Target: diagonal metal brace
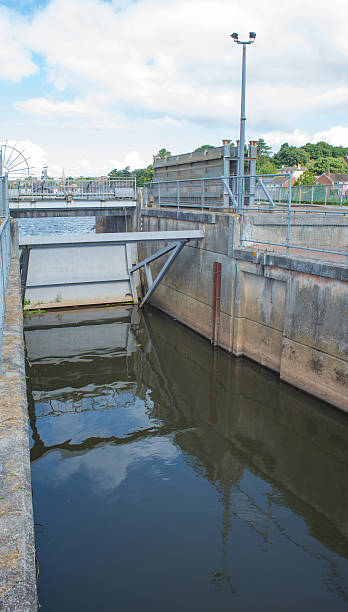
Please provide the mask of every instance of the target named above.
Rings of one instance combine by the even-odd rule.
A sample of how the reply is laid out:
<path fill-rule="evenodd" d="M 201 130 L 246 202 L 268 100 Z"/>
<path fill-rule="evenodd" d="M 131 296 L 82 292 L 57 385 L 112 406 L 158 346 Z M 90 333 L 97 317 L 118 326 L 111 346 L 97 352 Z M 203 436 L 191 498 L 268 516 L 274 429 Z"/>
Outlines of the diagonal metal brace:
<path fill-rule="evenodd" d="M 275 207 L 275 204 L 269 192 L 266 187 L 260 179 L 259 177 L 256 177 L 258 182 L 265 194 L 268 200 L 272 207 Z"/>
<path fill-rule="evenodd" d="M 21 253 L 20 260 L 20 268 L 21 284 L 21 288 L 22 306 L 24 306 L 25 295 L 27 280 L 29 262 L 30 250 L 30 246 L 24 246 Z"/>
<path fill-rule="evenodd" d="M 187 239 L 176 241 L 165 247 L 159 250 L 131 268 L 129 271 L 131 275 L 137 270 L 144 266 L 148 285 L 148 290 L 140 304 L 140 309 L 144 306 L 155 290 L 171 265 L 175 260 L 185 245 L 188 241 Z M 154 280 L 152 280 L 152 277 L 149 264 L 166 253 L 170 253 L 169 257 Z"/>
<path fill-rule="evenodd" d="M 238 204 L 236 200 L 234 195 L 231 190 L 227 180 L 226 179 L 222 177 L 222 180 L 225 187 L 235 208 L 238 208 Z"/>

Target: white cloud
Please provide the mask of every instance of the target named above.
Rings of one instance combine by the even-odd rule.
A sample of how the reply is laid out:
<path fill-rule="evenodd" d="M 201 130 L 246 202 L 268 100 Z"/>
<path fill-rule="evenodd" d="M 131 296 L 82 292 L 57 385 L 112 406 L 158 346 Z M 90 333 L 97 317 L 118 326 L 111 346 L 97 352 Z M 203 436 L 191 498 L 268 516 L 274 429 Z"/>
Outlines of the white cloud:
<path fill-rule="evenodd" d="M 109 171 L 114 168 L 121 169 L 125 168 L 125 167 L 129 166 L 131 170 L 136 169 L 143 168 L 147 166 L 150 162 L 149 160 L 143 160 L 140 155 L 138 151 L 133 150 L 125 155 L 125 157 L 121 160 L 115 160 L 113 159 L 109 160 Z"/>
<path fill-rule="evenodd" d="M 277 131 L 267 132 L 262 134 L 262 138 L 271 146 L 276 150 L 280 147 L 282 143 L 287 142 L 292 146 L 301 146 L 305 144 L 310 141 L 310 136 L 306 133 L 300 130 L 296 129 L 292 132 L 287 132 Z"/>
<path fill-rule="evenodd" d="M 323 141 L 327 142 L 332 145 L 339 146 L 347 146 L 348 140 L 348 126 L 344 127 L 345 126 L 334 126 L 329 129 L 321 131 L 315 133 L 313 137 L 313 142 Z"/>
<path fill-rule="evenodd" d="M 45 136 L 50 128 L 60 134 L 60 162 L 69 173 L 82 171 L 81 159 L 93 140 L 94 153 L 85 153 L 90 164 L 85 173 L 96 174 L 117 167 L 147 165 L 158 143 L 180 152 L 187 146 L 181 143 L 187 134 L 211 133 L 217 143 L 224 135 L 236 140 L 239 129 L 241 50 L 230 38 L 230 27 L 245 37 L 249 29 L 257 31 L 256 43 L 247 48 L 247 137 L 263 136 L 275 149 L 284 141 L 298 145 L 308 141 L 316 133 L 328 134 L 327 138 L 342 139 L 348 146 L 347 127 L 337 128 L 348 105 L 348 38 L 346 34 L 348 3 L 332 0 L 329 11 L 319 1 L 314 12 L 312 0 L 268 0 L 267 9 L 257 0 L 242 3 L 237 0 L 147 0 L 132 2 L 125 0 L 50 0 L 46 7 L 35 11 L 30 17 L 23 18 L 13 10 L 0 8 L 0 32 L 5 42 L 0 51 L 0 77 L 15 81 L 39 71 L 32 58 L 40 57 L 40 93 L 26 89 L 14 105 L 19 125 L 30 125 L 29 116 Z M 93 132 L 89 138 L 76 132 L 80 145 L 70 136 L 72 128 L 102 131 L 104 140 Z M 129 150 L 133 147 L 142 152 L 138 158 Z M 29 136 L 34 141 L 34 127 Z M 53 148 L 46 140 L 45 148 Z"/>
<path fill-rule="evenodd" d="M 47 99 L 21 101 L 16 109 L 37 114 L 60 116 L 90 115 L 93 119 L 97 112 L 106 113 L 107 108 L 111 120 L 116 107 L 125 113 L 148 120 L 164 116 L 177 120 L 212 122 L 225 121 L 233 115 L 237 121 L 239 112 L 240 50 L 232 41 L 226 28 L 227 23 L 244 33 L 246 23 L 259 33 L 255 44 L 248 49 L 248 113 L 257 121 L 274 119 L 291 121 L 299 112 L 344 106 L 348 98 L 348 83 L 345 68 L 348 58 L 348 45 L 344 27 L 348 17 L 348 7 L 339 0 L 333 0 L 324 20 L 319 9 L 314 13 L 309 1 L 294 0 L 289 11 L 289 2 L 269 1 L 267 11 L 255 0 L 243 5 L 229 0 L 178 0 L 168 3 L 158 0 L 146 0 L 133 4 L 107 3 L 100 0 L 52 0 L 45 9 L 36 13 L 25 31 L 24 41 L 28 49 L 38 52 L 45 58 L 47 77 L 57 91 L 73 88 L 79 93 L 73 101 L 60 102 Z M 102 93 L 103 99 L 96 99 L 90 104 L 91 91 Z M 310 20 L 311 30 L 306 27 Z"/>
<path fill-rule="evenodd" d="M 24 77 L 38 73 L 38 66 L 32 61 L 30 49 L 23 43 L 23 35 L 27 30 L 29 26 L 27 22 L 15 13 L 0 5 L 0 38 L 1 42 L 0 49 L 0 78 L 12 81 L 19 81 Z"/>

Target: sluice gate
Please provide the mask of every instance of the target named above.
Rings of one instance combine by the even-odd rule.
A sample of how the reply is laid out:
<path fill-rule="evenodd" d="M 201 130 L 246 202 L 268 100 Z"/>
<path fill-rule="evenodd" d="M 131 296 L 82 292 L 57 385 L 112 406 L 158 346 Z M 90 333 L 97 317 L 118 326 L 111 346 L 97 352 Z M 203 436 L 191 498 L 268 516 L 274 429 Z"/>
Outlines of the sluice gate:
<path fill-rule="evenodd" d="M 184 231 L 140 232 L 86 235 L 71 234 L 67 235 L 33 236 L 24 236 L 20 238 L 22 299 L 26 309 L 51 308 L 100 304 L 134 302 L 143 306 L 149 299 L 156 288 L 187 242 L 191 240 L 200 240 L 205 236 L 201 230 Z M 164 242 L 164 246 L 142 261 L 138 261 L 137 245 L 141 242 Z M 151 262 L 162 257 L 167 259 L 153 280 L 150 266 Z M 147 290 L 145 296 L 142 290 L 139 272 L 142 267 L 145 271 Z"/>

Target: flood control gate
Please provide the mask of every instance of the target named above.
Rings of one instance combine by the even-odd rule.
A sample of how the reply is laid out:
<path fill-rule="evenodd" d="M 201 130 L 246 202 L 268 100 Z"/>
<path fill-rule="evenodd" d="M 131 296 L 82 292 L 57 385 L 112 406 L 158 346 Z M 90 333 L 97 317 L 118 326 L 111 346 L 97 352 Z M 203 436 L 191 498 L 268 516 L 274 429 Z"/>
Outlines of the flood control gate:
<path fill-rule="evenodd" d="M 205 236 L 201 230 L 185 231 L 143 232 L 79 235 L 75 234 L 42 236 L 24 236 L 20 237 L 22 299 L 27 308 L 51 308 L 123 302 L 132 302 L 137 303 L 141 300 L 140 307 L 146 303 L 187 242 L 191 240 L 200 240 Z M 139 242 L 147 242 L 162 243 L 161 248 L 142 261 L 138 262 L 137 247 Z M 163 267 L 153 280 L 150 266 L 151 262 L 163 256 Z M 146 272 L 147 290 L 144 296 L 140 295 L 140 284 L 139 271 L 142 267 Z"/>

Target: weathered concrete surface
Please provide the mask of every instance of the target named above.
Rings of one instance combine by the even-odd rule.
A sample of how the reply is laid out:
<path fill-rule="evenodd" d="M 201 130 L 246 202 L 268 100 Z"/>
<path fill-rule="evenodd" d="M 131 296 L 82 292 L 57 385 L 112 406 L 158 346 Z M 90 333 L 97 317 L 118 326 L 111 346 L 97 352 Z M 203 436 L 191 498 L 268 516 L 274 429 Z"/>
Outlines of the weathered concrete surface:
<path fill-rule="evenodd" d="M 318 248 L 330 250 L 336 250 L 347 251 L 348 245 L 348 214 L 333 214 L 333 212 L 319 214 L 319 212 L 311 213 L 304 213 L 300 211 L 290 213 L 290 231 L 289 238 L 291 243 L 296 246 Z M 244 222 L 245 238 L 251 240 L 279 243 L 285 243 L 287 230 L 287 212 L 246 212 Z"/>
<path fill-rule="evenodd" d="M 186 215 L 185 211 L 170 211 L 146 208 L 143 212 L 144 231 L 198 229 L 204 230 L 205 238 L 198 245 L 192 243 L 185 248 L 152 297 L 153 304 L 208 338 L 212 335 L 213 318 L 212 305 L 213 283 L 213 264 L 216 260 L 222 265 L 221 310 L 219 330 L 219 345 L 237 356 L 246 356 L 278 372 L 282 379 L 348 412 L 348 267 L 343 264 L 281 254 L 240 247 L 240 219 L 238 215 L 215 214 L 210 217 L 191 211 Z M 141 246 L 141 256 L 150 255 L 151 246 Z M 154 275 L 160 262 L 152 264 Z"/>
<path fill-rule="evenodd" d="M 22 310 L 20 295 L 17 222 L 11 222 L 12 238 L 12 249 L 2 347 L 3 370 L 0 376 L 0 609 L 4 612 L 31 612 L 37 609 L 35 555 L 32 498 L 30 468 L 24 353 Z"/>
<path fill-rule="evenodd" d="M 96 233 L 105 233 L 126 232 L 135 231 L 136 208 L 125 208 L 124 210 L 114 211 L 114 214 L 110 214 L 106 215 L 102 214 L 96 214 Z"/>

